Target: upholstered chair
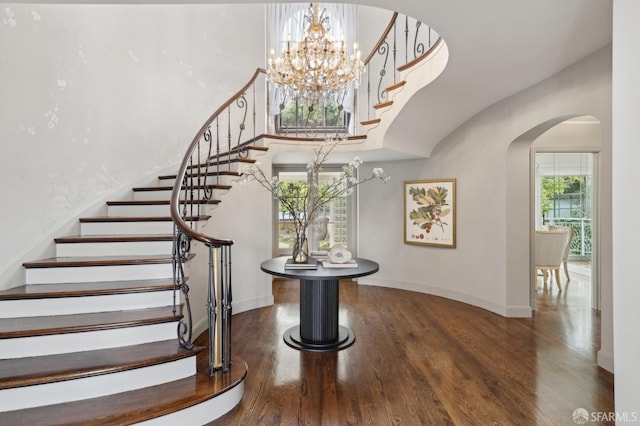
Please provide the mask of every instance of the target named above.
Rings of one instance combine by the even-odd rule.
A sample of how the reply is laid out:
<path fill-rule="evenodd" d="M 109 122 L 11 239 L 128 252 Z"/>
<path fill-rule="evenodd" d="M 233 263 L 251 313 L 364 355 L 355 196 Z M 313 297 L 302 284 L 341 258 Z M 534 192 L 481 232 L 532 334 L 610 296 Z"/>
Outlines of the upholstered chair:
<path fill-rule="evenodd" d="M 545 287 L 547 274 L 553 272 L 558 289 L 562 292 L 562 287 L 560 279 L 560 269 L 563 262 L 563 258 L 569 235 L 568 230 L 559 230 L 555 231 L 536 231 L 535 240 L 535 277 L 537 280 L 537 271 L 540 270 L 544 278 L 544 283 Z"/>

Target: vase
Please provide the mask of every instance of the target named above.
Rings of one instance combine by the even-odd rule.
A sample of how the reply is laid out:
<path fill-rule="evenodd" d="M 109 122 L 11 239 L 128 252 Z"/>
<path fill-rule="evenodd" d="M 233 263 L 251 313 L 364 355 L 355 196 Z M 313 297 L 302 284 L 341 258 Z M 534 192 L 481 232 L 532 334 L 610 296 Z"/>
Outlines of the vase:
<path fill-rule="evenodd" d="M 307 263 L 308 259 L 309 259 L 308 242 L 306 234 L 306 228 L 301 230 L 296 229 L 292 255 L 293 263 Z"/>

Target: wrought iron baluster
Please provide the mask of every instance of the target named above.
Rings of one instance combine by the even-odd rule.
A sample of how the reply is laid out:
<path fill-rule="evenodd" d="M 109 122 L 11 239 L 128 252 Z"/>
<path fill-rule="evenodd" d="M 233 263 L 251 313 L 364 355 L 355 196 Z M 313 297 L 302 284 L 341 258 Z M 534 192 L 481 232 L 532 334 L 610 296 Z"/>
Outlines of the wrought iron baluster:
<path fill-rule="evenodd" d="M 217 363 L 218 342 L 219 336 L 216 325 L 218 321 L 219 314 L 218 316 L 219 305 L 217 302 L 215 260 L 215 248 L 209 244 L 208 249 L 208 262 L 209 268 L 207 288 L 207 300 L 208 326 L 209 343 L 208 350 L 208 357 L 209 373 L 211 377 L 218 368 Z"/>
<path fill-rule="evenodd" d="M 220 140 L 219 121 L 219 117 L 216 117 L 216 184 L 219 184 L 220 176 Z"/>
<path fill-rule="evenodd" d="M 371 103 L 371 77 L 370 79 L 371 73 L 371 63 L 370 61 L 367 65 L 367 116 L 368 121 L 371 118 L 370 115 L 373 106 Z"/>
<path fill-rule="evenodd" d="M 236 151 L 239 151 L 241 140 L 242 135 L 245 129 L 245 123 L 247 115 L 248 109 L 248 105 L 246 99 L 246 94 L 243 93 L 236 101 L 236 104 L 242 112 L 242 120 L 239 125 L 239 132 L 237 140 Z"/>
<path fill-rule="evenodd" d="M 177 335 L 180 347 L 191 349 L 193 348 L 192 337 L 192 329 L 193 323 L 189 295 L 189 287 L 186 281 L 184 271 L 184 264 L 187 254 L 190 250 L 191 241 L 190 237 L 179 231 L 178 231 L 174 224 L 174 238 L 172 259 L 174 283 L 173 306 L 173 313 L 177 314 L 177 288 L 179 287 L 184 299 L 185 307 L 185 311 L 182 312 L 183 316 L 178 323 L 177 330 Z"/>
<path fill-rule="evenodd" d="M 394 23 L 393 28 L 393 84 L 397 83 L 396 82 L 397 57 L 397 46 L 396 39 L 397 41 L 396 30 L 396 23 Z"/>
<path fill-rule="evenodd" d="M 212 199 L 213 194 L 213 190 L 208 184 L 209 167 L 212 159 L 211 152 L 212 154 L 212 141 L 211 126 L 208 126 L 204 134 L 204 139 L 208 146 L 207 153 L 206 164 L 202 186 L 199 186 L 199 188 L 202 192 L 204 200 L 208 200 Z"/>
<path fill-rule="evenodd" d="M 256 120 L 257 116 L 256 111 L 256 106 L 257 102 L 256 97 L 256 84 L 254 83 L 252 87 L 253 99 L 253 143 L 255 146 L 256 140 Z"/>
<path fill-rule="evenodd" d="M 232 143 L 231 122 L 231 106 L 227 107 L 228 116 L 227 129 L 227 137 L 228 141 L 227 146 L 227 159 L 229 160 L 230 158 L 231 149 Z M 231 162 L 227 161 L 227 170 L 231 172 Z"/>
<path fill-rule="evenodd" d="M 185 187 L 184 192 L 184 202 L 182 205 L 182 216 L 184 217 L 188 216 L 187 212 L 189 207 L 189 192 L 192 185 L 193 187 L 193 156 L 189 160 L 189 170 L 187 174 L 184 178 Z"/>
<path fill-rule="evenodd" d="M 422 23 L 421 21 L 416 21 L 416 30 L 414 40 L 414 59 L 424 54 L 426 50 L 425 51 L 425 46 L 423 42 L 418 42 L 419 34 Z"/>
<path fill-rule="evenodd" d="M 409 62 L 408 57 L 409 48 L 408 45 L 409 31 L 408 16 L 405 16 L 405 31 L 404 29 L 405 37 L 405 47 L 404 45 L 405 51 L 405 64 Z"/>
<path fill-rule="evenodd" d="M 388 61 L 389 51 L 389 45 L 387 39 L 378 47 L 378 54 L 383 55 L 384 59 L 382 67 L 379 73 L 380 77 L 378 84 L 377 97 L 378 104 L 382 103 L 382 99 L 386 99 L 387 95 L 386 89 L 382 89 L 382 83 L 384 78 L 386 74 L 386 69 Z"/>
<path fill-rule="evenodd" d="M 222 355 L 222 368 L 223 372 L 227 372 L 229 370 L 231 363 L 231 331 L 232 309 L 232 297 L 231 274 L 231 246 L 224 246 L 222 249 L 222 257 L 224 276 L 221 285 L 222 290 L 223 318 Z"/>

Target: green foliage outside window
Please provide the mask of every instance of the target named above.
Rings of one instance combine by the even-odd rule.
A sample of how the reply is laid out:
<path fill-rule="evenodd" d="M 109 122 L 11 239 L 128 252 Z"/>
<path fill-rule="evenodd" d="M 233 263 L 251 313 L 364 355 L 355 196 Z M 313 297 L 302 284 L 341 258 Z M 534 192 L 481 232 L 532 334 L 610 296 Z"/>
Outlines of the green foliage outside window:
<path fill-rule="evenodd" d="M 342 107 L 338 105 L 323 106 L 319 105 L 314 106 L 307 103 L 301 105 L 296 101 L 292 101 L 287 103 L 280 113 L 280 130 L 293 129 L 300 129 L 304 128 L 319 129 L 326 128 L 332 130 L 339 128 L 345 128 L 344 112 Z"/>
<path fill-rule="evenodd" d="M 580 193 L 583 187 L 583 178 L 579 176 L 564 176 L 556 177 L 542 177 L 542 188 L 541 205 L 543 218 L 545 217 L 549 211 L 553 210 L 554 200 L 563 194 Z"/>

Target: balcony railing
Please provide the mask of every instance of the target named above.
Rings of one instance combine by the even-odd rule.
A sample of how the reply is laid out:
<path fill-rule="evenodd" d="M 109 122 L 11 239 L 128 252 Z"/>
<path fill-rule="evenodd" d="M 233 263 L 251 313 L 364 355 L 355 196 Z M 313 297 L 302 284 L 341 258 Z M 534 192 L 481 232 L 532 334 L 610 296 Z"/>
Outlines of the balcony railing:
<path fill-rule="evenodd" d="M 569 227 L 573 229 L 573 236 L 570 248 L 570 255 L 582 258 L 590 258 L 592 253 L 592 222 L 590 218 L 552 218 L 548 220 L 548 224 L 558 226 Z"/>

